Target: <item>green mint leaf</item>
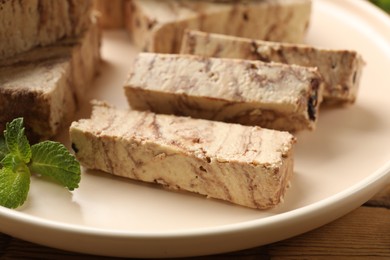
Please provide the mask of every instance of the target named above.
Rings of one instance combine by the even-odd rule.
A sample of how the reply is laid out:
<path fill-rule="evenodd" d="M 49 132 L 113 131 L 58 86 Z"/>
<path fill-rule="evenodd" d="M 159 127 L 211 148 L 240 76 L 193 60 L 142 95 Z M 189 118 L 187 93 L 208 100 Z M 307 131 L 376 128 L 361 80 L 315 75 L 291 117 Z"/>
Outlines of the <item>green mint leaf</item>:
<path fill-rule="evenodd" d="M 66 187 L 70 190 L 77 188 L 81 177 L 80 172 L 80 164 L 75 158 L 68 150 L 65 146 L 60 143 L 51 141 L 45 141 L 31 146 L 32 154 L 31 162 L 29 166 L 31 171 L 41 175 L 50 177 L 57 181 Z"/>
<path fill-rule="evenodd" d="M 29 170 L 25 164 L 21 164 L 20 166 L 16 168 L 16 172 L 9 168 L 3 167 L 0 171 L 0 205 L 9 208 L 16 208 L 22 205 L 26 201 L 29 190 L 30 182 L 30 174 Z"/>
<path fill-rule="evenodd" d="M 4 131 L 5 143 L 8 149 L 9 153 L 13 154 L 14 156 L 18 158 L 25 163 L 29 163 L 31 156 L 31 148 L 27 138 L 24 132 L 23 122 L 23 118 L 17 118 L 11 122 L 6 124 L 6 130 Z"/>
<path fill-rule="evenodd" d="M 3 136 L 0 136 L 0 161 L 3 160 L 3 159 L 9 152 L 5 142 L 5 140 Z"/>
<path fill-rule="evenodd" d="M 390 12 L 390 0 L 371 0 L 372 4 L 373 3 L 387 12 Z"/>
<path fill-rule="evenodd" d="M 8 153 L 10 154 L 6 154 L 4 158 L 1 161 L 1 165 L 2 163 L 3 167 L 8 168 L 15 172 L 21 165 L 25 165 L 26 164 L 22 161 L 21 161 L 19 157 L 12 155 L 14 154 Z"/>
<path fill-rule="evenodd" d="M 43 142 L 30 146 L 23 125 L 23 118 L 18 118 L 7 124 L 4 133 L 4 137 L 0 135 L 0 206 L 4 206 L 10 208 L 16 208 L 22 205 L 25 201 L 29 191 L 31 171 L 38 174 L 52 178 L 70 190 L 73 190 L 78 187 L 81 176 L 79 163 L 61 143 L 50 141 Z"/>

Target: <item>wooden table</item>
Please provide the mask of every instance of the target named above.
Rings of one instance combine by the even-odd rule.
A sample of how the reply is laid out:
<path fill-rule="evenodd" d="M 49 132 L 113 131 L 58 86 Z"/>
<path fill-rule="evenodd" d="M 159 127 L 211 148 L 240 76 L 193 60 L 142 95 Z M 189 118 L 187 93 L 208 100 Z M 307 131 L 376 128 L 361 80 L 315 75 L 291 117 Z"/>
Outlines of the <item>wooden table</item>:
<path fill-rule="evenodd" d="M 315 230 L 293 238 L 268 245 L 238 252 L 206 257 L 199 257 L 193 259 L 223 259 L 227 258 L 242 259 L 343 259 L 390 259 L 390 184 L 386 188 L 362 206 L 345 216 L 329 224 Z M 0 259 L 112 259 L 107 257 L 98 257 L 89 255 L 85 255 L 53 249 L 20 240 L 0 233 Z"/>

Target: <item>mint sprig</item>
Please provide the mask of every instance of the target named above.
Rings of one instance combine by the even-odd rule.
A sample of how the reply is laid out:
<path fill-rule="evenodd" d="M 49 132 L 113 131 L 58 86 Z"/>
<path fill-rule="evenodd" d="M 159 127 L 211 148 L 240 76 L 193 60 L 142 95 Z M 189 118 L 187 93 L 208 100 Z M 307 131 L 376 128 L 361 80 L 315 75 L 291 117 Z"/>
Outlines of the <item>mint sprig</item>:
<path fill-rule="evenodd" d="M 7 124 L 4 133 L 4 137 L 0 137 L 0 205 L 9 208 L 16 208 L 22 205 L 27 198 L 29 190 L 31 173 L 33 173 L 51 178 L 70 190 L 73 190 L 78 187 L 80 180 L 80 167 L 79 163 L 63 144 L 51 141 L 45 141 L 30 146 L 23 125 L 23 118 L 18 118 Z"/>

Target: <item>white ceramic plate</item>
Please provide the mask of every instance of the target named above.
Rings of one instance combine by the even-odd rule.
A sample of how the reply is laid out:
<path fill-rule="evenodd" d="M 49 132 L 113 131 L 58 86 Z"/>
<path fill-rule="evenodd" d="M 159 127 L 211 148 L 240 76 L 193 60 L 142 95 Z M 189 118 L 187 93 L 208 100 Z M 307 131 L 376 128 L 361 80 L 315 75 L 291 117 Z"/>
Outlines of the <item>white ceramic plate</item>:
<path fill-rule="evenodd" d="M 350 0 L 316 0 L 314 6 L 311 27 L 306 41 L 311 44 L 324 47 L 354 49 L 362 53 L 367 65 L 364 72 L 357 104 L 347 108 L 322 111 L 317 132 L 300 134 L 296 152 L 296 165 L 292 188 L 288 190 L 284 204 L 272 210 L 264 211 L 253 210 L 184 193 L 176 193 L 164 190 L 156 186 L 143 184 L 97 172 L 83 172 L 80 188 L 72 194 L 57 185 L 33 178 L 30 195 L 25 205 L 19 210 L 0 209 L 0 230 L 16 237 L 52 247 L 79 252 L 103 255 L 134 257 L 164 257 L 204 255 L 239 250 L 277 241 L 311 230 L 337 218 L 359 206 L 371 197 L 389 181 L 390 159 L 390 20 L 387 15 L 364 1 Z M 127 107 L 121 86 L 125 78 L 135 53 L 129 43 L 125 32 L 110 32 L 105 34 L 103 49 L 104 62 L 102 72 L 90 97 L 103 99 L 122 107 Z M 79 116 L 88 116 L 88 105 Z"/>

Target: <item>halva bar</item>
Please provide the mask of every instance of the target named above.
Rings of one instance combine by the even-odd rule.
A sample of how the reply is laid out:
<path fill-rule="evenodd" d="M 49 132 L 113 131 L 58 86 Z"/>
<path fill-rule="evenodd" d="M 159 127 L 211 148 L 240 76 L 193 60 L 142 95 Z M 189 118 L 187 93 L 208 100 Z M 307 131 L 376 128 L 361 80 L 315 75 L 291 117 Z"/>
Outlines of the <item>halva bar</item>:
<path fill-rule="evenodd" d="M 281 202 L 293 172 L 293 147 L 296 139 L 287 132 L 278 131 L 227 123 L 167 115 L 131 110 L 120 110 L 100 102 L 94 105 L 91 119 L 83 119 L 72 123 L 70 130 L 70 135 L 75 155 L 82 165 L 87 168 L 101 170 L 108 173 L 145 182 L 161 184 L 171 190 L 182 190 L 197 193 L 208 197 L 227 201 L 250 208 L 263 209 L 272 208 Z"/>
<path fill-rule="evenodd" d="M 89 28 L 82 36 L 63 40 L 49 46 L 35 48 L 27 52 L 0 61 L 0 129 L 4 128 L 5 124 L 16 117 L 23 117 L 29 136 L 35 139 L 49 138 L 57 134 L 62 125 L 70 122 L 83 95 L 95 76 L 100 60 L 99 50 L 100 46 L 100 34 L 96 25 Z"/>
<path fill-rule="evenodd" d="M 317 67 L 323 77 L 325 85 L 324 90 L 324 102 L 327 104 L 349 104 L 355 102 L 357 95 L 364 62 L 361 56 L 356 51 L 348 50 L 337 50 L 320 48 L 301 44 L 294 44 L 256 40 L 224 35 L 207 33 L 196 31 L 186 31 L 183 39 L 181 51 L 182 54 L 190 54 L 210 57 L 231 58 L 255 60 L 260 60 L 266 62 L 277 62 L 289 64 L 294 64 L 309 67 Z"/>
<path fill-rule="evenodd" d="M 11 57 L 16 54 L 32 49 L 38 46 L 44 46 L 52 44 L 60 40 L 68 38 L 80 37 L 90 27 L 91 21 L 92 0 L 0 0 L 0 59 Z"/>
<path fill-rule="evenodd" d="M 203 31 L 267 40 L 293 42 L 302 42 L 310 20 L 311 8 L 311 0 L 279 0 L 267 1 L 257 0 L 249 1 L 245 0 L 231 1 L 182 0 L 129 0 L 126 5 L 125 23 L 135 45 L 143 51 L 167 53 L 179 53 L 183 33 L 185 29 L 195 29 Z"/>
<path fill-rule="evenodd" d="M 307 129 L 314 129 L 318 118 L 318 109 L 322 96 L 322 79 L 316 68 L 310 68 L 273 63 L 233 59 L 207 58 L 191 55 L 140 53 L 137 58 L 124 87 L 126 96 L 131 107 L 138 110 L 148 110 L 158 113 L 181 115 L 213 120 L 259 126 L 278 130 L 295 131 Z"/>

